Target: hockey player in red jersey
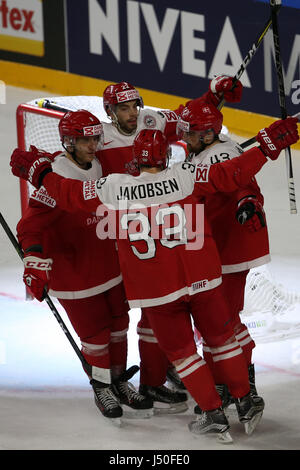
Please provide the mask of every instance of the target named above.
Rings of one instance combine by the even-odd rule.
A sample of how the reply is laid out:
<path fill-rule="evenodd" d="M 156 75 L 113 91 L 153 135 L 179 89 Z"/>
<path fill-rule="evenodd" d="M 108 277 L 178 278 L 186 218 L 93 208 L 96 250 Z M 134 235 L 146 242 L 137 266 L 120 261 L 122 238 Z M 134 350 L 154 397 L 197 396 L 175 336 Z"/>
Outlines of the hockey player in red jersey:
<path fill-rule="evenodd" d="M 206 197 L 205 201 L 206 213 L 211 224 L 212 232 L 220 254 L 222 265 L 222 280 L 223 294 L 227 300 L 235 322 L 234 327 L 236 337 L 243 350 L 248 366 L 252 394 L 257 395 L 255 384 L 254 364 L 252 362 L 252 351 L 255 346 L 254 340 L 250 336 L 247 326 L 241 321 L 240 314 L 244 305 L 244 294 L 247 275 L 250 269 L 270 262 L 268 234 L 265 213 L 263 207 L 264 198 L 254 177 L 246 187 L 229 193 L 219 193 Z M 186 142 L 189 153 L 187 160 L 195 164 L 199 163 L 207 165 L 211 165 L 232 159 L 244 152 L 241 147 L 227 136 L 221 133 L 223 118 L 222 113 L 213 106 L 200 104 L 192 102 L 181 112 L 181 119 L 178 123 L 178 137 Z M 204 358 L 213 366 L 211 355 L 208 347 L 204 345 Z M 219 379 L 216 375 L 217 386 L 226 401 L 226 388 L 221 384 Z"/>
<path fill-rule="evenodd" d="M 280 150 L 298 141 L 297 119 L 289 118 L 277 122 L 260 132 L 256 138 L 261 145 L 246 152 L 238 158 L 216 165 L 207 166 L 199 165 L 195 166 L 187 162 L 176 164 L 167 169 L 168 146 L 161 132 L 144 130 L 135 139 L 135 153 L 141 173 L 137 176 L 114 174 L 93 182 L 83 182 L 67 179 L 53 172 L 50 161 L 38 151 L 26 152 L 17 149 L 12 153 L 11 162 L 13 174 L 29 181 L 38 188 L 43 184 L 47 191 L 65 210 L 73 212 L 77 210 L 103 212 L 102 202 L 109 209 L 112 234 L 117 227 L 118 251 L 129 307 L 143 307 L 160 346 L 177 370 L 181 379 L 201 409 L 201 416 L 190 424 L 191 431 L 200 434 L 210 432 L 219 433 L 222 439 L 228 439 L 229 424 L 222 408 L 222 402 L 216 390 L 210 369 L 197 352 L 190 315 L 211 350 L 215 368 L 235 400 L 240 421 L 245 424 L 246 432 L 251 433 L 262 415 L 264 404 L 262 399 L 254 400 L 250 393 L 247 364 L 241 348 L 235 337 L 228 307 L 222 295 L 221 280 L 221 266 L 218 251 L 202 210 L 196 218 L 192 217 L 199 207 L 196 203 L 200 197 L 220 192 L 230 192 L 243 188 L 268 160 L 278 158 Z"/>
<path fill-rule="evenodd" d="M 84 357 L 92 367 L 92 376 L 90 382 L 94 390 L 95 402 L 105 417 L 112 418 L 120 418 L 123 413 L 119 402 L 136 409 L 135 413 L 142 417 L 153 415 L 153 402 L 143 397 L 134 390 L 128 382 L 132 373 L 137 371 L 136 366 L 126 371 L 127 353 L 128 307 L 114 241 L 109 239 L 99 240 L 96 234 L 96 226 L 99 219 L 93 211 L 88 214 L 84 212 L 68 213 L 61 208 L 55 199 L 50 196 L 44 187 L 40 187 L 31 194 L 28 207 L 17 227 L 18 238 L 24 252 L 24 281 L 34 296 L 41 301 L 48 290 L 51 295 L 58 298 L 80 339 Z M 67 112 L 59 123 L 60 138 L 66 152 L 58 152 L 51 157 L 53 170 L 62 176 L 87 182 L 102 177 L 102 167 L 94 156 L 103 143 L 103 132 L 101 122 L 88 111 Z"/>
<path fill-rule="evenodd" d="M 104 108 L 111 122 L 107 123 L 103 122 L 104 134 L 104 146 L 99 156 L 103 170 L 104 177 L 112 173 L 127 173 L 138 175 L 139 171 L 133 161 L 132 156 L 132 146 L 135 138 L 141 129 L 159 129 L 164 133 L 169 143 L 177 141 L 176 128 L 179 113 L 183 108 L 182 104 L 175 110 L 163 110 L 157 111 L 144 107 L 143 100 L 138 91 L 134 86 L 126 82 L 108 85 L 103 94 L 103 102 Z M 160 413 L 186 411 L 186 395 L 175 391 L 165 386 L 166 374 L 169 379 L 177 380 L 177 385 L 182 385 L 178 379 L 175 369 L 171 367 L 167 359 L 158 346 L 156 339 L 142 308 L 141 318 L 136 329 L 139 335 L 140 367 L 140 390 L 143 394 L 150 395 L 154 400 L 155 409 L 159 408 Z M 234 102 L 241 100 L 242 86 L 239 80 L 232 91 L 232 78 L 222 75 L 212 80 L 208 91 L 202 96 L 194 101 L 200 103 L 210 103 L 217 106 L 220 100 L 224 97 L 226 101 Z M 168 407 L 162 405 L 163 402 L 168 403 Z"/>

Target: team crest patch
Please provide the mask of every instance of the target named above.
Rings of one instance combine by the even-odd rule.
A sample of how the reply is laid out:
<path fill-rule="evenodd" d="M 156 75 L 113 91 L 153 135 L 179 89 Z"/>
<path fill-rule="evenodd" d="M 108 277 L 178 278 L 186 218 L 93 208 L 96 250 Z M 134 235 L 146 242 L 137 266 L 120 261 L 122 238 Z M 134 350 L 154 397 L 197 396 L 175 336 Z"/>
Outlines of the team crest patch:
<path fill-rule="evenodd" d="M 83 184 L 83 192 L 84 200 L 89 200 L 97 197 L 96 190 L 96 186 L 95 181 L 85 181 Z"/>
<path fill-rule="evenodd" d="M 156 120 L 153 116 L 149 115 L 146 115 L 144 118 L 144 125 L 148 128 L 155 128 L 156 124 Z"/>
<path fill-rule="evenodd" d="M 210 166 L 200 164 L 196 166 L 196 174 L 195 181 L 198 182 L 208 182 L 208 179 Z"/>

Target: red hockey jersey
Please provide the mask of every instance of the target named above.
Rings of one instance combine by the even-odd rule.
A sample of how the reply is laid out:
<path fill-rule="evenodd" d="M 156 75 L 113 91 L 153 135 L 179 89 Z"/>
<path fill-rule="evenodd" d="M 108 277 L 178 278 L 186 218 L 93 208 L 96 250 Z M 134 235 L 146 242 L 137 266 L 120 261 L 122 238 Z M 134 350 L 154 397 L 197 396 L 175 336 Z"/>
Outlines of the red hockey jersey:
<path fill-rule="evenodd" d="M 71 213 L 64 210 L 59 206 L 54 198 L 48 194 L 46 188 L 42 187 L 38 190 L 34 191 L 29 200 L 29 205 L 17 227 L 17 234 L 23 250 L 33 245 L 41 245 L 43 249 L 43 254 L 54 259 L 50 273 L 50 287 L 49 294 L 62 299 L 77 299 L 92 296 L 107 290 L 120 283 L 122 279 L 114 239 L 99 240 L 96 233 L 96 227 L 99 219 L 93 211 L 89 213 L 77 209 Z M 63 176 L 83 181 L 97 179 L 102 175 L 101 166 L 95 159 L 92 163 L 92 167 L 88 170 L 82 170 L 65 157 L 64 154 L 59 154 L 52 165 L 54 171 Z"/>
<path fill-rule="evenodd" d="M 58 202 L 59 206 L 68 211 L 83 210 L 88 212 L 95 211 L 102 213 L 108 207 L 111 211 L 105 225 L 110 225 L 111 237 L 115 233 L 118 239 L 119 258 L 125 287 L 130 307 L 145 307 L 167 303 L 185 295 L 191 295 L 215 287 L 221 283 L 221 265 L 217 249 L 209 228 L 201 214 L 196 221 L 191 221 L 191 216 L 197 208 L 193 199 L 220 191 L 231 192 L 244 187 L 259 170 L 267 160 L 260 150 L 255 148 L 238 158 L 220 165 L 204 166 L 194 166 L 187 162 L 177 164 L 155 175 L 144 172 L 139 176 L 114 174 L 96 181 L 81 182 L 63 178 L 55 173 L 46 174 L 44 184 L 49 194 Z M 104 231 L 100 224 L 97 228 L 98 235 Z M 99 205 L 100 201 L 105 204 L 105 208 Z"/>
<path fill-rule="evenodd" d="M 247 227 L 239 224 L 235 217 L 238 201 L 248 195 L 255 195 L 262 205 L 264 200 L 259 187 L 254 177 L 253 177 L 246 188 L 236 190 L 230 193 L 217 193 L 211 196 L 205 198 L 205 206 L 206 214 L 211 224 L 212 232 L 219 251 L 222 263 L 222 272 L 227 273 L 244 271 L 270 262 L 268 231 L 267 226 L 256 232 L 250 232 Z M 240 155 L 243 151 L 239 145 L 228 137 L 220 134 L 220 142 L 206 149 L 197 155 L 192 155 L 189 161 L 195 164 L 199 163 L 204 164 L 211 165 L 230 160 Z"/>

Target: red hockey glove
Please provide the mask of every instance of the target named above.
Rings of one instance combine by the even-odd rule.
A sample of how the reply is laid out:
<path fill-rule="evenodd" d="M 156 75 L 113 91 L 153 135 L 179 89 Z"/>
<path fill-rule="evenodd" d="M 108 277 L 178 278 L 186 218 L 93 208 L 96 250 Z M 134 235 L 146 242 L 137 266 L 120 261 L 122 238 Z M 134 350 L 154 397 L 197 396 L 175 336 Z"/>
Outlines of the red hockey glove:
<path fill-rule="evenodd" d="M 255 196 L 246 196 L 238 202 L 238 208 L 236 214 L 236 219 L 241 225 L 245 225 L 250 232 L 255 232 L 266 226 L 265 212 L 262 205 Z"/>
<path fill-rule="evenodd" d="M 48 291 L 49 277 L 49 273 L 53 261 L 51 258 L 47 258 L 38 257 L 31 254 L 24 257 L 24 265 L 25 267 L 23 276 L 23 280 L 26 285 L 37 300 L 42 301 L 45 297 Z"/>
<path fill-rule="evenodd" d="M 48 173 L 52 171 L 51 163 L 52 155 L 45 152 L 39 150 L 35 147 L 31 145 L 30 151 L 23 151 L 17 148 L 14 151 L 11 157 L 10 164 L 12 168 L 12 173 L 16 176 L 28 181 L 35 187 L 38 189 L 42 184 L 43 177 Z"/>
<path fill-rule="evenodd" d="M 256 139 L 260 143 L 260 148 L 264 154 L 272 160 L 276 160 L 283 149 L 297 142 L 299 138 L 297 125 L 298 119 L 295 117 L 289 117 L 283 120 L 279 120 L 275 122 L 268 127 L 263 129 L 257 134 Z"/>
<path fill-rule="evenodd" d="M 216 76 L 211 80 L 210 85 L 210 90 L 220 99 L 224 98 L 227 102 L 239 102 L 241 99 L 243 86 L 239 80 L 233 85 L 233 78 L 226 75 L 219 75 L 221 76 Z"/>

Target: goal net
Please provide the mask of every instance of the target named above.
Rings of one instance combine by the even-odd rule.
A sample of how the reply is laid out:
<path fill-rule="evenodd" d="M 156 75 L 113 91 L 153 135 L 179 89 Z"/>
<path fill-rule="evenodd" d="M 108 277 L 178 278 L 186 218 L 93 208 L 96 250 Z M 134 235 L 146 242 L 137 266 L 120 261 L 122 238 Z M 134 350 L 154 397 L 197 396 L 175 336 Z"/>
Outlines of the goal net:
<path fill-rule="evenodd" d="M 66 111 L 70 110 L 75 111 L 81 109 L 86 109 L 96 116 L 101 121 L 110 122 L 103 108 L 103 98 L 96 96 L 68 96 L 66 97 L 38 98 L 27 103 L 19 105 L 17 111 L 17 129 L 18 147 L 24 150 L 28 150 L 31 145 L 50 153 L 62 150 L 58 128 L 58 122 Z M 181 141 L 172 145 L 172 153 L 170 159 L 170 164 L 185 159 L 185 148 Z M 22 214 L 27 206 L 29 195 L 33 188 L 23 180 L 20 184 Z M 41 107 L 42 102 L 47 107 Z"/>
<path fill-rule="evenodd" d="M 300 335 L 300 294 L 288 291 L 281 285 L 275 282 L 268 267 L 252 269 L 248 276 L 245 295 L 245 305 L 242 315 L 242 321 L 247 324 L 251 335 L 257 340 L 265 341 L 290 336 Z M 24 150 L 28 150 L 31 145 L 51 153 L 62 150 L 58 129 L 58 122 L 66 110 L 86 109 L 95 115 L 102 121 L 109 121 L 103 108 L 103 101 L 101 97 L 95 96 L 68 96 L 64 97 L 38 98 L 25 104 L 21 104 L 17 110 L 17 124 L 18 146 Z M 20 179 L 21 205 L 22 214 L 28 203 L 29 194 L 33 188 L 24 181 Z M 185 149 L 179 141 L 172 146 L 172 155 L 170 161 L 170 165 L 177 161 L 182 161 L 185 157 Z M 38 103 L 50 103 L 50 108 L 39 107 Z M 227 128 L 221 131 L 227 133 Z M 294 313 L 298 310 L 298 314 Z"/>

